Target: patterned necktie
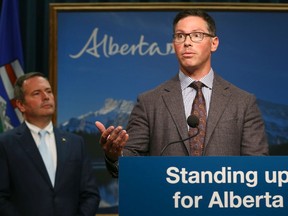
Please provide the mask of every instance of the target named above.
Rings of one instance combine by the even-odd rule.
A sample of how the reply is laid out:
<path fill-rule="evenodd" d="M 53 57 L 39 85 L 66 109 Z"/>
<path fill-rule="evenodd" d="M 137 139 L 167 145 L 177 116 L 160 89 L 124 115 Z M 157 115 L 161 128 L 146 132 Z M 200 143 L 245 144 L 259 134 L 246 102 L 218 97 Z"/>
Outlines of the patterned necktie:
<path fill-rule="evenodd" d="M 48 132 L 44 130 L 40 130 L 42 131 L 39 131 L 40 141 L 38 148 L 41 154 L 42 158 L 44 162 L 48 173 L 52 184 L 54 186 L 55 175 L 55 171 L 53 163 L 52 155 L 49 149 L 45 140 L 45 137 Z"/>
<path fill-rule="evenodd" d="M 194 156 L 201 156 L 203 151 L 205 138 L 206 126 L 206 111 L 205 100 L 202 92 L 202 88 L 204 85 L 201 81 L 196 81 L 189 85 L 196 90 L 196 94 L 195 98 L 193 102 L 191 114 L 196 115 L 199 119 L 199 123 L 198 127 L 199 131 L 198 135 L 190 139 L 190 147 L 191 155 Z M 197 128 L 190 128 L 189 131 L 189 136 L 192 136 L 197 133 Z"/>

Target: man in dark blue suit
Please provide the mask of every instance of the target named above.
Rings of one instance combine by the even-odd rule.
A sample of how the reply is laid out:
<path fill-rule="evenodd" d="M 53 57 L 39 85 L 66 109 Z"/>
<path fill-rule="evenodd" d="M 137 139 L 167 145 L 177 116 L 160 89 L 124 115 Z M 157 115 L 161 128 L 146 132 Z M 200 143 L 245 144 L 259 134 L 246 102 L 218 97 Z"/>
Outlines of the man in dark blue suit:
<path fill-rule="evenodd" d="M 16 105 L 23 115 L 25 121 L 18 127 L 0 135 L 0 216 L 77 216 L 75 215 L 95 216 L 99 205 L 100 198 L 95 179 L 90 162 L 85 152 L 84 143 L 83 139 L 79 136 L 66 132 L 60 131 L 52 126 L 52 117 L 55 111 L 55 102 L 51 87 L 47 79 L 40 73 L 28 73 L 17 79 L 15 86 L 15 92 Z M 42 130 L 46 130 L 45 142 L 48 147 L 50 162 L 50 168 L 46 164 L 45 157 L 40 152 L 41 141 L 38 132 Z M 51 168 L 51 176 L 48 171 Z"/>

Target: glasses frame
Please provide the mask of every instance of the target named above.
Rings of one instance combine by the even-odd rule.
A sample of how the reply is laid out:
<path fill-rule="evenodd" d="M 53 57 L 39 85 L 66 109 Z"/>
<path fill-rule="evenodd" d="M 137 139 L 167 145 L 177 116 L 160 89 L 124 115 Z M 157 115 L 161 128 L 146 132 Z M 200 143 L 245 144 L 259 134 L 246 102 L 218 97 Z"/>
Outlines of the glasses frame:
<path fill-rule="evenodd" d="M 173 34 L 173 38 L 174 42 L 180 44 L 185 42 L 187 38 L 188 35 L 190 39 L 190 40 L 195 43 L 197 43 L 203 41 L 203 39 L 206 37 L 204 36 L 208 37 L 212 37 L 210 38 L 216 37 L 216 35 L 208 34 L 210 33 L 200 32 L 196 32 L 186 33 L 182 33 L 178 32 L 180 33 L 175 33 Z M 193 39 L 193 34 L 200 34 L 202 35 L 201 40 L 197 41 L 193 40 L 192 37 Z M 181 35 L 185 36 L 184 40 L 181 42 L 179 42 L 175 41 L 175 39 L 177 35 Z"/>

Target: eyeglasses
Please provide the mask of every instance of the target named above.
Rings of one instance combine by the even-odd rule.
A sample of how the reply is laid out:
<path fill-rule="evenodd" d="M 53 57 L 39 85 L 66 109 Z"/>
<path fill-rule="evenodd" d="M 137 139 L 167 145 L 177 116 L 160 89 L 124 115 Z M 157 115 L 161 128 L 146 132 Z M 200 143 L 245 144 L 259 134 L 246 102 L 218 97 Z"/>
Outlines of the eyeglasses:
<path fill-rule="evenodd" d="M 194 42 L 200 42 L 204 39 L 205 35 L 207 37 L 216 37 L 215 35 L 207 34 L 209 33 L 199 32 L 193 32 L 191 33 L 187 33 L 189 34 L 183 33 L 177 33 L 173 34 L 174 42 L 177 43 L 182 43 L 186 41 L 186 37 L 189 36 L 191 41 Z"/>

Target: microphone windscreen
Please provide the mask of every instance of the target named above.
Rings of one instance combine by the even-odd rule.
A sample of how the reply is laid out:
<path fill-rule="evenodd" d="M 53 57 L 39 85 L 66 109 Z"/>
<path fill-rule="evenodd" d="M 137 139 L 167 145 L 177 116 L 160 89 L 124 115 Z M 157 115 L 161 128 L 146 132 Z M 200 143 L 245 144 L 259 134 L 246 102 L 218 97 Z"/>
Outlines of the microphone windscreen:
<path fill-rule="evenodd" d="M 194 115 L 190 115 L 187 119 L 187 124 L 188 122 L 189 127 L 196 128 L 199 124 L 199 118 L 198 117 Z"/>

